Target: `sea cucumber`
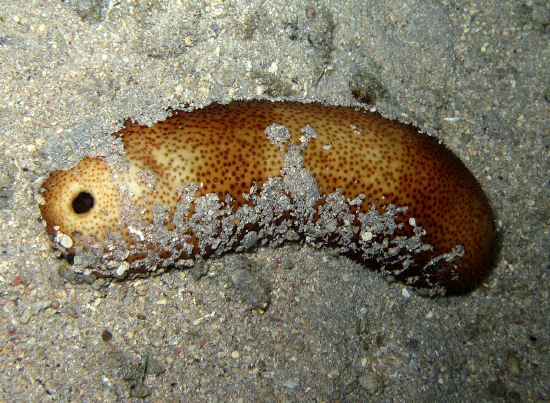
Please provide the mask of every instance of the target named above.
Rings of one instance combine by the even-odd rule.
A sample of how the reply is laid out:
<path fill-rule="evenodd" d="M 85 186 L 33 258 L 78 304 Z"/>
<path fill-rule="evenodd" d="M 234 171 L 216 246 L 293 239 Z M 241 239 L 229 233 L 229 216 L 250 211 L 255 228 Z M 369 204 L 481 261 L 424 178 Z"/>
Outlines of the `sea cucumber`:
<path fill-rule="evenodd" d="M 140 276 L 174 266 L 190 266 L 204 258 L 266 245 L 276 246 L 286 241 L 298 241 L 346 255 L 412 286 L 428 289 L 433 294 L 462 294 L 475 289 L 490 268 L 495 248 L 493 213 L 479 184 L 462 162 L 436 138 L 419 132 L 415 128 L 357 108 L 293 102 L 235 101 L 228 105 L 215 104 L 190 112 L 176 111 L 166 120 L 149 127 L 130 122 L 114 135 L 121 138 L 125 150 L 126 170 L 111 169 L 102 158 L 85 158 L 70 170 L 52 172 L 42 187 L 41 212 L 56 247 L 74 258 L 74 268 L 109 277 Z"/>

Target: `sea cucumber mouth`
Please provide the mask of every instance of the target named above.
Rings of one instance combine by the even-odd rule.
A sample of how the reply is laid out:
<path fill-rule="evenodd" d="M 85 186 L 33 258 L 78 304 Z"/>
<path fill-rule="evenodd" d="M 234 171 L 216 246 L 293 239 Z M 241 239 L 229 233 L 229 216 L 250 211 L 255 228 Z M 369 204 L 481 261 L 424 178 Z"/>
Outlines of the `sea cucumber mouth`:
<path fill-rule="evenodd" d="M 93 209 L 95 202 L 95 200 L 91 193 L 84 191 L 82 191 L 73 199 L 72 204 L 73 211 L 77 214 L 82 214 L 87 213 Z"/>

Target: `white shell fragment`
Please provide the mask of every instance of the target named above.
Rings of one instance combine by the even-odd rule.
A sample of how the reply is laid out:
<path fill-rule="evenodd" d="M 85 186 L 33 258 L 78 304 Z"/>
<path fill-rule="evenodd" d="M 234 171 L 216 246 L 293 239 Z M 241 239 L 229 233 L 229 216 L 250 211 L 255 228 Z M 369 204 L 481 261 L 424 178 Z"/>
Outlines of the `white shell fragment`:
<path fill-rule="evenodd" d="M 56 238 L 56 242 L 61 246 L 67 249 L 72 247 L 73 245 L 73 241 L 71 237 L 67 235 L 59 232 Z"/>

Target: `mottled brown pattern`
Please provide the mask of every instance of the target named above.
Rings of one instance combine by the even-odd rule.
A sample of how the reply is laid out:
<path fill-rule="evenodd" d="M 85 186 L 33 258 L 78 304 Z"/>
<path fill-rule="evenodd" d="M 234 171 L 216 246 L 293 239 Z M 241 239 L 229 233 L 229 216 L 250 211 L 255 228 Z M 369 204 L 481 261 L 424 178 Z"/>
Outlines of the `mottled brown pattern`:
<path fill-rule="evenodd" d="M 76 244 L 85 242 L 85 236 L 102 232 L 105 227 L 116 231 L 115 223 L 118 219 L 118 200 L 117 193 L 111 179 L 111 170 L 98 158 L 85 158 L 76 166 L 70 170 L 52 172 L 44 185 L 46 204 L 41 206 L 42 215 L 47 222 L 53 224 L 48 226 L 49 232 L 54 233 L 53 227 L 58 225 L 66 231 L 70 228 L 78 228 L 77 234 L 73 234 L 74 230 L 66 233 L 71 236 Z M 95 201 L 94 208 L 86 214 L 76 214 L 73 208 L 72 201 L 83 191 L 90 192 Z"/>
<path fill-rule="evenodd" d="M 151 127 L 130 123 L 116 135 L 121 136 L 131 168 L 117 179 L 132 184 L 129 190 L 133 199 L 142 210 L 142 218 L 149 222 L 154 218 L 151 209 L 155 203 L 174 207 L 178 200 L 177 187 L 189 182 L 203 185 L 195 196 L 214 192 L 223 200 L 228 193 L 234 198 L 239 206 L 247 203 L 242 194 L 247 192 L 255 181 L 259 186 L 270 177 L 279 176 L 283 161 L 281 150 L 266 139 L 265 128 L 274 122 L 289 128 L 294 144 L 300 144 L 301 128 L 311 125 L 318 133 L 303 152 L 304 165 L 317 181 L 323 195 L 341 188 L 346 198 L 353 198 L 363 193 L 367 198 L 361 206 L 363 212 L 368 211 L 373 202 L 381 213 L 386 205 L 408 206 L 408 210 L 402 219 L 405 224 L 412 216 L 426 231 L 423 242 L 433 246 L 433 250 L 416 254 L 414 265 L 396 277 L 415 286 L 444 286 L 449 293 L 462 293 L 475 287 L 489 268 L 495 247 L 493 215 L 481 188 L 473 176 L 458 158 L 435 138 L 420 133 L 414 128 L 369 112 L 352 108 L 290 102 L 255 102 L 234 102 L 229 105 L 213 105 L 191 113 L 175 112 L 172 117 Z M 115 231 L 118 214 L 117 194 L 110 179 L 110 171 L 100 160 L 86 158 L 72 170 L 54 172 L 44 185 L 46 204 L 41 209 L 49 231 L 54 233 L 53 226 L 60 226 L 59 231 L 72 235 L 70 229 L 79 227 L 80 237 L 72 236 L 75 246 L 86 242 L 86 237 L 92 236 L 98 241 L 104 241 L 103 226 Z M 75 214 L 70 203 L 78 193 L 93 187 L 97 203 L 89 213 Z M 451 264 L 440 262 L 425 271 L 424 267 L 435 256 L 449 252 L 455 245 L 463 245 L 465 255 Z M 154 192 L 143 182 L 136 181 L 137 171 L 150 170 L 155 176 Z M 392 236 L 410 235 L 406 227 Z M 348 256 L 362 261 L 360 254 L 350 252 Z M 120 229 L 126 238 L 130 239 L 127 229 Z M 374 261 L 366 261 L 369 266 L 380 266 Z M 89 173 L 85 178 L 78 171 Z"/>

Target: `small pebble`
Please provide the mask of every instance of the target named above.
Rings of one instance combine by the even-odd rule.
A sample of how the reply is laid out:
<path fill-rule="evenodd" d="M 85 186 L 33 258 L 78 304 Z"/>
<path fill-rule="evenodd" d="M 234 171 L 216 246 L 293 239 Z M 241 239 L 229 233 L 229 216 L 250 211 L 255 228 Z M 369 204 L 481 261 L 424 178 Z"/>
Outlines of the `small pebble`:
<path fill-rule="evenodd" d="M 357 379 L 362 388 L 369 394 L 374 395 L 378 393 L 381 389 L 383 385 L 383 381 L 378 375 L 369 373 L 365 373 Z"/>
<path fill-rule="evenodd" d="M 107 330 L 103 330 L 101 336 L 102 340 L 105 342 L 109 342 L 112 338 L 112 333 Z"/>
<path fill-rule="evenodd" d="M 295 378 L 290 378 L 292 379 L 289 379 L 282 385 L 286 387 L 286 388 L 293 389 L 299 385 L 299 379 Z"/>
<path fill-rule="evenodd" d="M 65 234 L 59 234 L 57 238 L 57 240 L 58 244 L 67 249 L 72 247 L 73 243 L 72 238 Z"/>

